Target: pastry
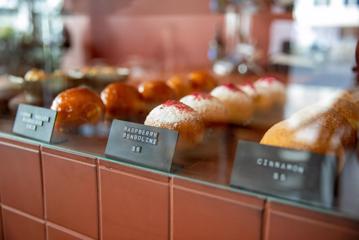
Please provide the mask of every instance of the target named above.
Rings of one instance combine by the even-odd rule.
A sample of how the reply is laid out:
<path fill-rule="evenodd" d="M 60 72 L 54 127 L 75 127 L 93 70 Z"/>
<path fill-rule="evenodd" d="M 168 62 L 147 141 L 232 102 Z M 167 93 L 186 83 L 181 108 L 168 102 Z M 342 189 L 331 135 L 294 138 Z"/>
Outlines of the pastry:
<path fill-rule="evenodd" d="M 223 103 L 228 114 L 227 115 L 228 122 L 236 124 L 246 124 L 250 121 L 253 114 L 253 106 L 252 99 L 235 85 L 231 83 L 221 85 L 217 87 L 211 91 L 211 95 L 217 98 Z"/>
<path fill-rule="evenodd" d="M 355 91 L 350 92 L 346 91 L 341 94 L 340 95 L 333 105 L 333 109 L 346 118 L 346 119 L 355 129 L 359 129 L 359 92 Z"/>
<path fill-rule="evenodd" d="M 258 94 L 253 83 L 243 83 L 245 84 L 240 84 L 236 86 L 239 88 L 250 97 L 255 101 L 258 95 Z"/>
<path fill-rule="evenodd" d="M 323 154 L 335 154 L 340 160 L 344 159 L 344 151 L 346 148 L 355 146 L 356 140 L 356 132 L 351 123 L 347 120 L 346 113 L 343 113 L 343 109 L 338 110 L 344 106 L 338 108 L 334 106 L 338 103 L 336 98 L 335 102 L 329 101 L 315 104 L 301 110 L 292 115 L 289 119 L 280 122 L 271 127 L 264 135 L 260 143 L 270 145 L 308 151 Z"/>
<path fill-rule="evenodd" d="M 54 100 L 50 108 L 58 112 L 56 122 L 56 127 L 62 130 L 74 128 L 79 126 L 83 124 L 96 124 L 102 119 L 104 111 L 104 106 L 98 94 L 86 87 L 78 87 L 76 88 L 68 89 L 58 95 Z"/>
<path fill-rule="evenodd" d="M 118 119 L 131 119 L 135 115 L 139 114 L 143 109 L 143 103 L 141 97 L 136 88 L 130 85 L 123 83 L 112 83 L 105 88 L 101 93 L 101 98 L 105 106 L 106 118 L 111 119 L 115 118 Z"/>
<path fill-rule="evenodd" d="M 253 84 L 256 94 L 256 96 L 255 103 L 259 110 L 267 110 L 271 108 L 274 104 L 278 104 L 283 105 L 286 99 L 285 88 L 284 84 L 280 82 L 280 81 L 273 77 L 263 77 L 254 82 Z"/>
<path fill-rule="evenodd" d="M 193 93 L 182 98 L 180 101 L 185 104 L 189 106 L 199 113 L 205 123 L 222 123 L 226 121 L 227 117 L 227 113 L 226 109 L 221 101 L 215 97 L 207 93 Z"/>
<path fill-rule="evenodd" d="M 177 98 L 180 98 L 190 93 L 191 89 L 190 82 L 184 79 L 180 76 L 178 75 L 174 75 L 166 81 L 166 83 L 175 93 Z"/>
<path fill-rule="evenodd" d="M 204 127 L 203 122 L 199 114 L 195 110 L 188 106 L 178 101 L 170 100 L 154 108 L 148 115 L 144 123 L 145 125 L 163 128 L 178 131 L 179 135 L 178 145 L 182 148 L 189 148 L 197 144 L 201 143 L 204 133 Z"/>
<path fill-rule="evenodd" d="M 161 103 L 168 100 L 175 99 L 175 93 L 164 81 L 158 80 L 149 80 L 151 81 L 146 81 L 142 83 L 138 86 L 138 90 L 142 97 L 142 98 L 146 104 L 145 108 L 146 108 L 147 113 L 148 112 Z"/>
<path fill-rule="evenodd" d="M 46 73 L 42 70 L 38 69 L 31 69 L 25 74 L 24 79 L 24 95 L 25 103 L 27 104 L 36 105 L 40 106 L 44 104 L 44 93 L 43 89 L 45 85 L 45 81 L 47 77 Z M 21 97 L 17 99 L 20 101 Z"/>
<path fill-rule="evenodd" d="M 212 90 L 213 88 L 217 86 L 217 82 L 213 76 L 207 72 L 203 71 L 193 71 L 195 72 L 191 72 L 188 76 L 188 79 L 191 85 L 192 90 L 195 91 L 199 91 L 208 92 Z"/>
<path fill-rule="evenodd" d="M 46 79 L 46 74 L 43 70 L 37 69 L 31 69 L 25 74 L 24 78 L 26 82 L 35 82 L 42 81 Z"/>

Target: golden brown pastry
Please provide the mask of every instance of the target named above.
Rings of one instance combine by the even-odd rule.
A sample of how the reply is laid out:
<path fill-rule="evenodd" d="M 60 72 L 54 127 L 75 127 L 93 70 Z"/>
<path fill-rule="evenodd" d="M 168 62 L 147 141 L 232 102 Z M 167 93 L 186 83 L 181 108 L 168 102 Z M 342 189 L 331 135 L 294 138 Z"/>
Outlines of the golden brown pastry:
<path fill-rule="evenodd" d="M 69 89 L 59 94 L 54 100 L 50 108 L 58 112 L 56 123 L 56 127 L 62 130 L 70 129 L 79 126 L 83 124 L 96 124 L 102 119 L 104 111 L 104 106 L 98 94 L 86 87 L 79 87 L 75 88 Z"/>
<path fill-rule="evenodd" d="M 201 118 L 197 112 L 190 107 L 178 101 L 170 100 L 158 106 L 151 111 L 146 118 L 144 124 L 150 126 L 165 128 L 172 130 L 178 131 L 179 135 L 178 145 L 182 148 L 190 148 L 202 141 L 204 133 L 204 126 Z"/>
<path fill-rule="evenodd" d="M 221 101 L 224 105 L 227 112 L 227 120 L 229 123 L 240 124 L 244 124 L 248 123 L 251 119 L 253 114 L 253 108 L 254 110 L 252 99 L 235 85 L 231 83 L 221 85 L 217 87 L 211 91 L 211 95 L 215 97 Z"/>
<path fill-rule="evenodd" d="M 131 119 L 135 115 L 140 113 L 143 109 L 143 103 L 141 97 L 136 88 L 130 85 L 123 83 L 114 83 L 107 86 L 101 93 L 101 98 L 105 106 L 106 118 L 111 119 L 115 118 L 118 119 Z"/>
<path fill-rule="evenodd" d="M 190 93 L 191 91 L 191 86 L 189 82 L 185 79 L 184 79 L 179 75 L 174 75 L 166 81 L 166 83 L 175 93 L 177 98 L 180 98 Z"/>
<path fill-rule="evenodd" d="M 352 125 L 347 119 L 342 110 L 338 110 L 335 106 L 337 102 L 327 103 L 319 103 L 303 109 L 294 114 L 288 119 L 278 123 L 271 127 L 264 135 L 260 143 L 270 145 L 308 151 L 323 154 L 335 154 L 338 158 L 340 160 L 344 159 L 344 152 L 346 148 L 354 146 L 356 142 L 356 132 Z M 339 165 L 342 165 L 342 161 Z"/>
<path fill-rule="evenodd" d="M 141 83 L 138 87 L 138 90 L 142 97 L 145 103 L 145 111 L 148 112 L 161 103 L 168 100 L 174 99 L 176 98 L 175 93 L 164 81 L 158 80 L 152 80 Z"/>
<path fill-rule="evenodd" d="M 345 92 L 341 94 L 339 98 L 335 101 L 333 105 L 333 109 L 346 118 L 346 119 L 355 129 L 359 129 L 359 92 L 354 91 L 352 92 L 345 91 Z"/>
<path fill-rule="evenodd" d="M 195 91 L 199 91 L 208 92 L 210 91 L 217 86 L 217 82 L 213 76 L 207 72 L 203 71 L 194 71 L 189 74 L 188 79 L 191 85 L 192 90 Z"/>
<path fill-rule="evenodd" d="M 40 106 L 44 104 L 43 93 L 43 86 L 47 77 L 45 72 L 43 70 L 37 69 L 31 69 L 25 74 L 24 79 L 24 97 L 25 103 L 33 105 L 36 105 Z M 22 96 L 16 99 L 21 101 Z"/>
<path fill-rule="evenodd" d="M 175 98 L 175 94 L 173 90 L 163 81 L 159 80 L 151 80 L 149 81 L 143 82 L 143 83 L 139 85 L 138 90 L 141 94 L 143 98 L 145 101 L 154 102 L 161 102 Z"/>
<path fill-rule="evenodd" d="M 31 69 L 25 74 L 24 78 L 26 82 L 36 82 L 41 81 L 46 79 L 46 74 L 43 70 L 37 69 Z"/>

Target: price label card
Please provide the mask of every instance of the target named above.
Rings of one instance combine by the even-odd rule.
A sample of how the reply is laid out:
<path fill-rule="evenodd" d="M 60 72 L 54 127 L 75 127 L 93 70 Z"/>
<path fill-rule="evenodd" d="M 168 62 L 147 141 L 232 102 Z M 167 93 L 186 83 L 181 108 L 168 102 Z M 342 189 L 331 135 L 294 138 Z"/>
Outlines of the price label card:
<path fill-rule="evenodd" d="M 105 152 L 106 156 L 120 160 L 133 163 L 168 172 L 170 171 L 178 137 L 178 133 L 167 129 L 157 128 L 119 120 L 113 120 Z"/>
<path fill-rule="evenodd" d="M 23 104 L 20 104 L 18 108 L 15 120 L 13 127 L 13 133 L 29 138 L 49 143 L 51 142 L 51 140 L 54 128 L 57 112 L 49 109 L 40 107 Z"/>
<path fill-rule="evenodd" d="M 297 201 L 301 201 L 322 206 L 329 207 L 333 204 L 334 190 L 334 184 L 336 172 L 336 158 L 332 156 L 321 155 L 308 152 L 263 145 L 257 143 L 245 141 L 240 141 L 237 146 L 235 159 L 230 182 L 232 186 L 268 194 Z"/>

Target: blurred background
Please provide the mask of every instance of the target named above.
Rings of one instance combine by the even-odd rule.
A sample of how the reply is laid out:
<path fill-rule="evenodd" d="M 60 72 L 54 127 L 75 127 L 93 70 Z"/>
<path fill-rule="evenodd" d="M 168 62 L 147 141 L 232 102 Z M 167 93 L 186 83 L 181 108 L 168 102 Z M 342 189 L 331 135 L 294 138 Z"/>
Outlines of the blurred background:
<path fill-rule="evenodd" d="M 311 84 L 337 85 L 348 86 L 352 84 L 352 75 L 351 68 L 354 64 L 355 45 L 359 35 L 359 0 L 259 0 L 255 1 L 237 0 L 120 0 L 0 0 L 0 73 L 10 73 L 16 76 L 23 76 L 26 71 L 34 67 L 44 69 L 49 72 L 59 68 L 65 70 L 100 64 L 129 67 L 136 73 L 186 71 L 192 69 L 211 69 L 220 76 L 235 72 L 241 74 L 254 73 L 259 74 L 269 70 L 281 71 L 295 76 L 305 73 L 306 78 L 292 78 L 296 81 L 306 81 L 309 73 L 314 80 Z"/>

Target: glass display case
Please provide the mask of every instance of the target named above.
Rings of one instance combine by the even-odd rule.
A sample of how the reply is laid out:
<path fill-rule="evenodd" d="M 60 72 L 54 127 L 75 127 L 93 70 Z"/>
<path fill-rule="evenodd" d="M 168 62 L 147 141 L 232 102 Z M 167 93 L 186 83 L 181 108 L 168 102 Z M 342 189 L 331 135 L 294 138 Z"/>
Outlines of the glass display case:
<path fill-rule="evenodd" d="M 359 112 L 358 67 L 359 3 L 355 1 L 195 1 L 104 1 L 65 1 L 34 11 L 31 17 L 21 11 L 28 1 L 8 1 L 12 10 L 0 10 L 0 23 L 27 16 L 31 21 L 32 44 L 23 45 L 24 38 L 16 27 L 0 26 L 0 151 L 5 157 L 0 160 L 0 198 L 1 206 L 0 239 L 21 239 L 24 235 L 13 235 L 14 214 L 32 216 L 45 229 L 37 239 L 63 239 L 58 231 L 82 239 L 112 239 L 127 238 L 140 239 L 147 235 L 152 239 L 209 239 L 233 239 L 240 236 L 250 239 L 286 239 L 291 235 L 280 226 L 297 226 L 299 230 L 293 230 L 294 239 L 312 236 L 322 239 L 357 239 L 359 235 L 359 151 L 358 144 Z M 115 134 L 111 126 L 117 120 L 140 124 L 131 137 L 147 137 L 140 132 L 143 127 L 162 128 L 178 133 L 170 171 L 165 171 L 145 163 L 164 158 L 171 147 L 169 143 L 155 154 L 148 154 L 148 140 L 137 141 L 131 153 L 145 161 L 137 162 L 123 156 L 111 157 L 106 153 L 110 134 Z M 45 142 L 13 132 L 14 122 L 22 112 L 17 112 L 21 104 L 41 107 L 55 111 L 57 115 L 51 141 Z M 33 186 L 40 185 L 35 192 L 25 196 L 27 183 L 19 183 L 22 170 L 26 180 L 28 172 L 37 171 L 38 177 L 29 177 Z M 19 196 L 33 198 L 37 193 L 42 200 L 39 209 L 20 203 Z M 21 119 L 38 128 L 46 126 L 47 121 L 21 115 Z M 20 161 L 34 159 L 36 167 L 30 167 Z M 197 221 L 207 222 L 214 229 L 208 230 Z M 126 148 L 119 142 L 112 142 L 112 148 Z M 35 7 L 48 1 L 30 1 Z M 43 52 L 39 58 L 31 58 L 36 51 Z M 138 211 L 142 220 L 135 224 Z M 59 214 L 55 204 L 65 212 Z M 88 198 L 79 209 L 83 198 Z M 158 141 L 163 141 L 161 132 Z"/>

